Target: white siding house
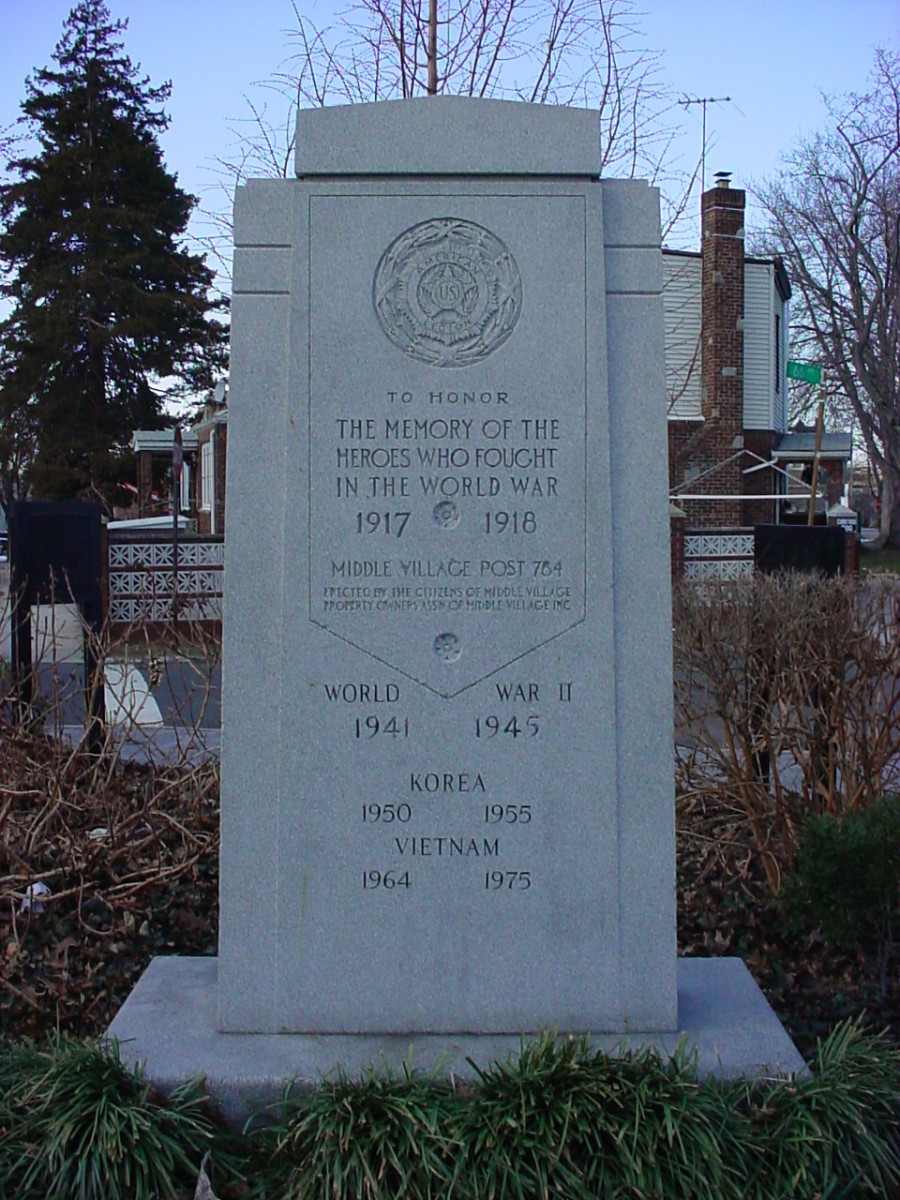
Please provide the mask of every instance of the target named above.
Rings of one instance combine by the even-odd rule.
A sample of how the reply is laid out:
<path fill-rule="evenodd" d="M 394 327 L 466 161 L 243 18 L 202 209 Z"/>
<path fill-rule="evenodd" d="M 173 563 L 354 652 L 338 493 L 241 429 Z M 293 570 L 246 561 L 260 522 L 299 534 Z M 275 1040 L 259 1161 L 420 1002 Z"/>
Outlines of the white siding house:
<path fill-rule="evenodd" d="M 784 299 L 785 284 L 778 277 L 778 268 L 773 260 L 746 259 L 744 274 L 744 379 L 743 424 L 747 430 L 765 430 L 783 433 L 787 425 L 786 353 L 789 302 Z M 701 256 L 697 253 L 663 251 L 663 287 L 666 369 L 667 413 L 672 421 L 698 421 L 702 419 L 701 392 Z"/>
<path fill-rule="evenodd" d="M 744 297 L 744 425 L 745 429 L 768 430 L 783 433 L 786 428 L 786 327 L 788 320 L 788 303 L 783 297 L 776 273 L 776 264 L 770 260 L 745 260 Z"/>
<path fill-rule="evenodd" d="M 663 252 L 663 286 L 667 405 L 669 420 L 698 421 L 702 419 L 701 402 L 700 336 L 701 332 L 701 257 L 695 253 Z"/>

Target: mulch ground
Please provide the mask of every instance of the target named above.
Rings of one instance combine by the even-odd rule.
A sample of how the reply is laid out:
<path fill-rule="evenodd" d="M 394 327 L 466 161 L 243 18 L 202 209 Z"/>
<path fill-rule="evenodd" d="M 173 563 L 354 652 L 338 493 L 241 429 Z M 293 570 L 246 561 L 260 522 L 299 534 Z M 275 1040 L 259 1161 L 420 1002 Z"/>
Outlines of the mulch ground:
<path fill-rule="evenodd" d="M 0 1033 L 9 1038 L 39 1037 L 57 1030 L 92 1036 L 104 1030 L 153 956 L 166 954 L 209 955 L 216 953 L 218 906 L 218 780 L 215 766 L 168 772 L 113 763 L 99 771 L 80 760 L 60 758 L 43 740 L 0 737 Z M 896 989 L 885 998 L 870 967 L 856 955 L 833 952 L 816 932 L 791 933 L 769 895 L 745 829 L 738 820 L 695 803 L 681 802 L 677 816 L 679 953 L 694 956 L 736 955 L 743 958 L 805 1058 L 814 1054 L 816 1040 L 845 1018 L 862 1014 L 868 1026 L 900 1037 L 900 998 Z M 52 889 L 41 910 L 23 911 L 24 889 L 41 880 Z"/>

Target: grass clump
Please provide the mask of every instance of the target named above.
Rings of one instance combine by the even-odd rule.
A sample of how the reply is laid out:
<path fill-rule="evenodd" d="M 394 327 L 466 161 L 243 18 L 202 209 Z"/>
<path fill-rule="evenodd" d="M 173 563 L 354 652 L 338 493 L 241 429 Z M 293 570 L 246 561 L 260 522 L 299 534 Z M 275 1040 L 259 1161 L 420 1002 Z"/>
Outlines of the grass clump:
<path fill-rule="evenodd" d="M 746 1177 L 742 1193 L 746 1200 L 793 1200 L 797 1197 L 886 1197 L 896 1195 L 900 1182 L 900 1121 L 897 1100 L 900 1083 L 900 1052 L 879 1038 L 863 1034 L 856 1022 L 844 1022 L 820 1046 L 807 1078 L 773 1081 L 766 1086 L 744 1081 L 724 1089 L 734 1113 L 734 1152 Z"/>
<path fill-rule="evenodd" d="M 652 1048 L 611 1057 L 591 1051 L 588 1038 L 556 1039 L 548 1034 L 523 1048 L 518 1058 L 478 1073 L 480 1085 L 469 1104 L 460 1114 L 457 1138 L 465 1147 L 469 1178 L 466 1196 L 556 1200 L 622 1196 L 684 1197 L 720 1195 L 725 1176 L 719 1149 L 720 1131 L 726 1117 L 718 1087 L 700 1081 L 690 1061 L 681 1055 L 666 1061 Z"/>
<path fill-rule="evenodd" d="M 370 1069 L 357 1083 L 342 1073 L 322 1083 L 311 1096 L 297 1104 L 286 1103 L 286 1114 L 277 1128 L 261 1130 L 262 1143 L 270 1147 L 270 1165 L 278 1182 L 278 1200 L 436 1200 L 449 1195 L 456 1171 L 453 1163 L 462 1147 L 453 1143 L 448 1127 L 453 1102 L 450 1088 L 404 1071 L 402 1075 Z"/>
<path fill-rule="evenodd" d="M 217 1196 L 280 1200 L 779 1200 L 884 1197 L 900 1194 L 900 1050 L 847 1022 L 820 1045 L 807 1077 L 723 1083 L 699 1077 L 694 1060 L 680 1052 L 669 1060 L 650 1048 L 612 1058 L 591 1050 L 588 1038 L 541 1035 L 508 1061 L 476 1072 L 472 1082 L 453 1084 L 414 1074 L 369 1071 L 357 1082 L 340 1074 L 298 1099 L 287 1096 L 274 1121 L 246 1139 L 223 1131 L 210 1115 L 196 1084 L 176 1091 L 165 1101 L 121 1065 L 116 1048 L 62 1040 L 44 1051 L 21 1045 L 0 1053 L 0 1195 L 43 1200 L 168 1200 L 192 1194 L 201 1162 L 210 1150 L 218 1169 Z"/>
<path fill-rule="evenodd" d="M 196 1081 L 185 1084 L 164 1099 L 121 1063 L 118 1046 L 60 1038 L 44 1049 L 22 1044 L 0 1054 L 0 1128 L 0 1194 L 32 1200 L 153 1200 L 177 1196 L 178 1188 L 195 1183 L 204 1154 L 213 1150 L 218 1165 L 227 1173 L 236 1171 L 238 1160 L 227 1148 L 224 1131 L 207 1106 L 204 1091 Z"/>

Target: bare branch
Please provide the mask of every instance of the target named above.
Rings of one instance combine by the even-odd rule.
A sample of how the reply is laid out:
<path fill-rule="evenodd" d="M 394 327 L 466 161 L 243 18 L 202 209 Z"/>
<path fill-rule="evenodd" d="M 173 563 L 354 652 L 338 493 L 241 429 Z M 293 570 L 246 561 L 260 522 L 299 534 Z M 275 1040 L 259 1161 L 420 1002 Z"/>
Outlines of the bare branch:
<path fill-rule="evenodd" d="M 352 0 L 332 25 L 317 27 L 292 0 L 295 25 L 288 33 L 291 54 L 273 80 L 274 93 L 292 118 L 297 104 L 317 106 L 446 93 L 593 107 L 598 110 L 601 171 L 649 178 L 673 195 L 671 202 L 664 200 L 666 230 L 682 215 L 696 176 L 676 170 L 672 163 L 674 98 L 658 83 L 660 55 L 647 49 L 638 26 L 635 0 Z M 260 124 L 265 114 L 257 104 L 241 136 L 250 143 L 249 150 L 237 145 L 234 156 L 240 170 L 258 162 L 284 161 Z"/>

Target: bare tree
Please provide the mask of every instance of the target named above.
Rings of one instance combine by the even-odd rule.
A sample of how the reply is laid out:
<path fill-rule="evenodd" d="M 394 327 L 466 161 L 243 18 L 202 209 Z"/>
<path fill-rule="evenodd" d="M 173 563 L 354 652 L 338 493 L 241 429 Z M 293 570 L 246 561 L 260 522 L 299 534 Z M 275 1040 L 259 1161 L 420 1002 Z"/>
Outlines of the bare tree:
<path fill-rule="evenodd" d="M 825 131 L 803 140 L 784 160 L 780 177 L 761 188 L 760 198 L 768 219 L 767 241 L 784 256 L 800 302 L 791 319 L 795 344 L 812 348 L 833 383 L 837 383 L 861 433 L 882 494 L 881 541 L 900 546 L 900 55 L 880 49 L 876 54 L 870 91 L 828 99 L 829 120 Z"/>
<path fill-rule="evenodd" d="M 445 94 L 514 99 L 537 103 L 590 106 L 598 111 L 600 164 L 603 174 L 647 178 L 662 189 L 665 234 L 684 212 L 698 172 L 681 173 L 670 159 L 676 133 L 671 115 L 682 111 L 660 80 L 660 55 L 647 49 L 642 39 L 634 0 L 353 0 L 332 26 L 319 27 L 291 0 L 297 26 L 287 32 L 291 53 L 281 69 L 263 86 L 270 100 L 268 104 L 249 103 L 250 116 L 235 129 L 236 144 L 230 161 L 221 161 L 229 189 L 251 175 L 281 177 L 290 174 L 296 108 Z"/>

